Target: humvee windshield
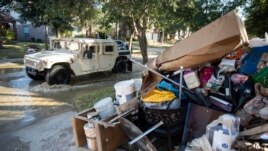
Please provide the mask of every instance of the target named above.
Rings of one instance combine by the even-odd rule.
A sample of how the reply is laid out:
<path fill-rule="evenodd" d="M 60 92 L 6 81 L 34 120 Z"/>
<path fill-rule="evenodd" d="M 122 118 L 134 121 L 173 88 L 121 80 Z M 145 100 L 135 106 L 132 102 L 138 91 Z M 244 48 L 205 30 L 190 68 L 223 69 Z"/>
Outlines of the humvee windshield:
<path fill-rule="evenodd" d="M 58 49 L 63 49 L 70 50 L 74 51 L 79 50 L 79 46 L 78 42 L 68 41 L 53 41 L 52 44 L 53 50 Z"/>

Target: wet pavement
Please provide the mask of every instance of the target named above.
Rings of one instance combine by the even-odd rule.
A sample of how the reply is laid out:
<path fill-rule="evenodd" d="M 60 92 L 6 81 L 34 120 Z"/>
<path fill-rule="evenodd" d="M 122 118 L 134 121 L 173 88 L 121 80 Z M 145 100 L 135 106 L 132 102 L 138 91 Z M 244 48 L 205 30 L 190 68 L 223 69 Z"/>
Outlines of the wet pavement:
<path fill-rule="evenodd" d="M 115 74 L 108 72 L 99 73 L 78 77 L 72 77 L 71 85 L 65 85 L 49 86 L 43 81 L 34 81 L 27 77 L 24 67 L 21 62 L 16 63 L 5 62 L 0 64 L 0 148 L 4 147 L 5 150 L 29 150 L 29 141 L 21 141 L 22 136 L 14 135 L 14 131 L 16 133 L 21 130 L 30 127 L 28 125 L 37 124 L 44 119 L 52 116 L 56 116 L 63 113 L 64 114 L 71 111 L 75 115 L 74 101 L 77 97 L 96 89 L 107 86 L 113 86 L 117 81 L 126 80 L 134 78 L 139 78 L 143 69 L 137 65 L 133 65 L 133 72 L 128 72 L 124 74 Z M 32 132 L 28 130 L 28 132 Z"/>

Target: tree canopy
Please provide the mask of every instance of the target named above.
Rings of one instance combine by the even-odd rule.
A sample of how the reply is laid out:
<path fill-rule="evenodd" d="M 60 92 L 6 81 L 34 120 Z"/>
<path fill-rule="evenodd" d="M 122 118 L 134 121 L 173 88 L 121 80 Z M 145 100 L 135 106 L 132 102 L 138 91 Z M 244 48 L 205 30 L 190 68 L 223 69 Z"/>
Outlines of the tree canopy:
<path fill-rule="evenodd" d="M 250 3 L 249 7 L 246 8 L 247 15 L 246 16 L 247 19 L 246 20 L 247 31 L 248 31 L 250 35 L 254 36 L 264 37 L 264 33 L 267 32 L 268 32 L 268 0 L 254 0 Z"/>
<path fill-rule="evenodd" d="M 98 24 L 101 28 L 102 31 L 110 31 L 111 23 L 117 23 L 122 22 L 128 26 L 131 31 L 135 31 L 139 42 L 141 51 L 143 58 L 143 63 L 148 62 L 146 31 L 152 27 L 152 26 L 163 32 L 174 33 L 179 30 L 189 29 L 193 32 L 199 29 L 207 24 L 239 6 L 243 6 L 250 5 L 246 8 L 247 16 L 246 24 L 251 35 L 263 36 L 265 31 L 267 33 L 268 26 L 267 22 L 268 10 L 268 0 L 220 0 L 189 0 L 185 1 L 181 0 L 129 0 L 125 1 L 119 0 L 71 0 L 67 1 L 63 0 L 49 0 L 45 1 L 41 0 L 2 0 L 0 3 L 0 7 L 1 11 L 5 11 L 11 8 L 17 11 L 21 14 L 21 19 L 25 21 L 30 21 L 34 26 L 47 25 L 52 27 L 57 33 L 61 33 L 65 31 L 72 30 L 72 26 L 86 27 L 90 32 L 92 27 L 92 26 Z"/>

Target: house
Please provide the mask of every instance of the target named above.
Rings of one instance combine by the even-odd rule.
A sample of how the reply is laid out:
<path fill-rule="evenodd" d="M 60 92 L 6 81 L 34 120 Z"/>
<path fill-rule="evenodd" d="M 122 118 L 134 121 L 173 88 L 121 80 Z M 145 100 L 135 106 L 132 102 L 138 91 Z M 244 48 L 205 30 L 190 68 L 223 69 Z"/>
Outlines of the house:
<path fill-rule="evenodd" d="M 35 27 L 29 22 L 19 22 L 17 21 L 15 28 L 16 26 L 17 41 L 37 41 L 41 42 L 45 41 L 45 26 Z M 10 11 L 10 16 L 11 16 L 16 20 L 20 20 L 19 19 L 20 14 L 14 11 Z M 52 36 L 55 34 L 52 31 L 52 30 L 49 26 L 48 29 L 48 36 Z"/>
<path fill-rule="evenodd" d="M 3 28 L 4 29 L 10 29 L 14 31 L 15 39 L 16 41 L 17 37 L 16 22 L 16 21 L 13 17 L 8 14 L 4 13 L 0 13 L 0 30 L 1 32 Z M 0 31 L 0 37 L 2 34 Z"/>
<path fill-rule="evenodd" d="M 21 23 L 16 25 L 17 29 L 17 35 L 18 41 L 25 41 L 40 42 L 44 42 L 45 40 L 45 35 L 46 37 L 45 30 L 45 26 L 35 27 L 32 24 L 28 23 Z M 54 34 L 51 28 L 49 26 L 48 28 L 48 36 L 53 36 Z"/>

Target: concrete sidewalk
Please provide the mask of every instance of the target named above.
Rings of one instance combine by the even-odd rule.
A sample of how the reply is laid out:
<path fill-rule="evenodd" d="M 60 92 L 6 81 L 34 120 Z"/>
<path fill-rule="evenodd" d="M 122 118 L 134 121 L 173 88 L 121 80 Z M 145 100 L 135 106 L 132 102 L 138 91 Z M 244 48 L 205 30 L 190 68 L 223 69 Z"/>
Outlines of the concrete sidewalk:
<path fill-rule="evenodd" d="M 80 149 L 75 146 L 73 135 L 71 122 L 72 116 L 77 113 L 73 111 L 69 111 L 64 113 L 54 116 L 49 117 L 37 123 L 19 130 L 15 131 L 10 135 L 1 141 L 0 146 L 1 150 L 10 151 L 67 151 L 80 151 Z"/>

